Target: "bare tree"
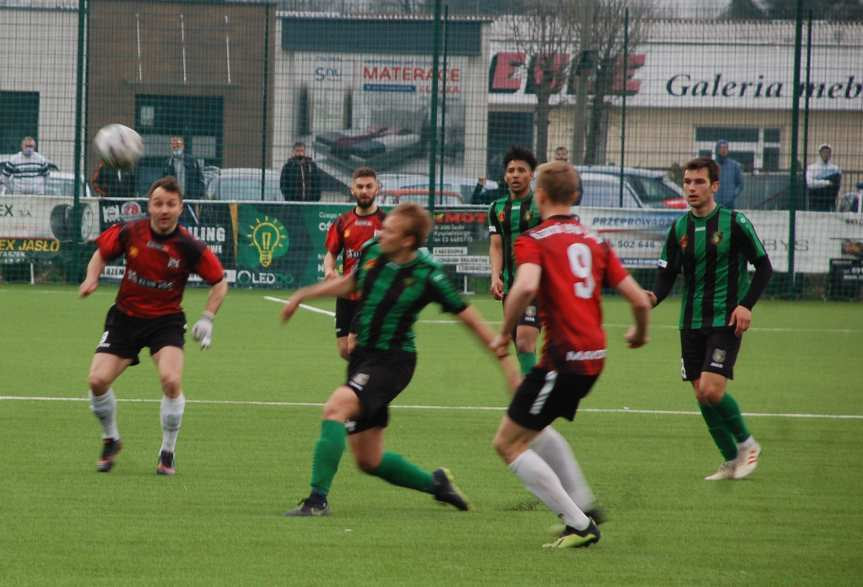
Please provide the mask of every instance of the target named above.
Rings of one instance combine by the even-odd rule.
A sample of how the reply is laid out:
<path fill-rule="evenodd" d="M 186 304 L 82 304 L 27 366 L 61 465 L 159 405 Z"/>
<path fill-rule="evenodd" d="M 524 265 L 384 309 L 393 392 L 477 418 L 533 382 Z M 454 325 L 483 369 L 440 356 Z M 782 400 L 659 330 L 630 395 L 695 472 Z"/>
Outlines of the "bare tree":
<path fill-rule="evenodd" d="M 592 95 L 584 158 L 584 164 L 594 164 L 602 162 L 605 142 L 604 122 L 610 105 L 608 97 L 626 91 L 627 80 L 623 77 L 624 40 L 628 36 L 628 51 L 630 56 L 646 36 L 651 10 L 650 5 L 645 2 L 628 0 L 586 0 L 594 2 L 592 22 L 578 21 L 579 33 L 583 33 L 580 27 L 591 26 L 592 47 L 581 49 L 589 50 L 592 79 Z M 629 28 L 627 36 L 625 29 L 625 14 L 629 8 Z M 579 34 L 579 38 L 583 38 L 587 35 Z"/>
<path fill-rule="evenodd" d="M 552 101 L 552 97 L 560 93 L 568 78 L 577 43 L 578 4 L 574 1 L 544 0 L 526 0 L 520 5 L 521 13 L 502 17 L 519 53 L 526 56 L 522 68 L 527 81 L 527 90 L 536 95 L 535 127 L 536 131 L 535 151 L 539 162 L 545 161 L 548 148 L 548 130 L 550 114 L 553 109 L 561 105 L 561 101 Z"/>

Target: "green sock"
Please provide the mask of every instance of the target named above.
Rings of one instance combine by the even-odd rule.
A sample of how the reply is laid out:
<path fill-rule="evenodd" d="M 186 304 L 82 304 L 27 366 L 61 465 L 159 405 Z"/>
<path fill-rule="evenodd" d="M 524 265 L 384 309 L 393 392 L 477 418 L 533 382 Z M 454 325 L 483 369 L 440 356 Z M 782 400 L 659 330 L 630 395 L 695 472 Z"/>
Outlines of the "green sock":
<path fill-rule="evenodd" d="M 517 354 L 518 360 L 522 374 L 526 374 L 533 368 L 536 363 L 536 357 L 534 352 L 518 352 Z"/>
<path fill-rule="evenodd" d="M 735 459 L 737 455 L 737 445 L 732 435 L 726 428 L 721 416 L 714 406 L 703 404 L 699 404 L 702 415 L 708 427 L 710 433 L 716 445 L 727 462 Z"/>
<path fill-rule="evenodd" d="M 369 473 L 395 485 L 405 487 L 432 494 L 434 484 L 432 475 L 428 472 L 410 462 L 399 454 L 392 452 L 385 452 L 378 467 Z"/>
<path fill-rule="evenodd" d="M 742 442 L 747 439 L 750 435 L 739 408 L 738 404 L 731 394 L 726 392 L 719 403 L 714 406 L 715 410 L 718 412 L 722 419 L 725 427 L 734 437 L 738 443 Z"/>
<path fill-rule="evenodd" d="M 340 459 L 345 449 L 347 435 L 344 423 L 334 420 L 323 420 L 321 424 L 321 433 L 314 450 L 311 485 L 313 492 L 325 496 L 327 495 L 338 467 Z"/>

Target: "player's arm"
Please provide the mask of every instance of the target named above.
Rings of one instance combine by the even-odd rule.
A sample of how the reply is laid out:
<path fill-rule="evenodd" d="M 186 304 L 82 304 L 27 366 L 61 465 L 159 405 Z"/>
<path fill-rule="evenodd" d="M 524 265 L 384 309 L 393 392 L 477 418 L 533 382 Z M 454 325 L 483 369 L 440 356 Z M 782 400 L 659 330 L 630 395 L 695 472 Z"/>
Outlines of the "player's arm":
<path fill-rule="evenodd" d="M 281 317 L 283 321 L 288 321 L 293 315 L 304 300 L 322 297 L 340 297 L 345 296 L 353 291 L 356 287 L 356 282 L 355 275 L 353 272 L 346 275 L 342 276 L 316 283 L 316 284 L 298 289 L 285 304 L 281 313 Z"/>
<path fill-rule="evenodd" d="M 751 326 L 751 317 L 752 309 L 765 290 L 772 275 L 772 265 L 766 252 L 752 225 L 744 215 L 738 214 L 731 230 L 737 233 L 732 236 L 741 239 L 743 244 L 742 251 L 744 256 L 755 268 L 748 291 L 732 312 L 729 325 L 735 327 L 735 335 L 739 337 Z"/>
<path fill-rule="evenodd" d="M 630 304 L 635 324 L 628 329 L 625 338 L 631 348 L 639 348 L 648 342 L 648 335 L 649 315 L 652 304 L 647 294 L 631 276 L 627 276 L 615 286 L 616 291 L 624 297 Z"/>
<path fill-rule="evenodd" d="M 515 391 L 521 380 L 521 374 L 518 366 L 514 359 L 510 356 L 507 344 L 500 347 L 494 347 L 495 334 L 482 318 L 479 312 L 473 306 L 469 306 L 455 316 L 478 338 L 485 348 L 490 349 L 497 357 L 510 389 Z"/>
<path fill-rule="evenodd" d="M 502 279 L 503 257 L 503 243 L 501 235 L 497 234 L 491 234 L 489 241 L 489 255 L 491 276 L 490 283 L 490 292 L 495 299 L 499 300 L 503 298 L 503 283 Z"/>
<path fill-rule="evenodd" d="M 337 265 L 337 261 L 336 257 L 333 253 L 328 250 L 325 255 L 323 263 L 324 267 L 324 279 L 327 280 L 333 279 L 338 277 Z"/>
<path fill-rule="evenodd" d="M 511 340 L 511 334 L 514 330 L 520 317 L 531 302 L 535 298 L 539 288 L 542 272 L 541 266 L 535 263 L 526 262 L 519 265 L 514 283 L 508 294 L 504 309 L 504 319 L 499 333 L 493 342 L 496 348 L 506 348 Z"/>
<path fill-rule="evenodd" d="M 94 252 L 87 266 L 86 274 L 85 278 L 79 287 L 79 295 L 83 298 L 88 296 L 96 290 L 99 284 L 99 277 L 107 264 L 105 260 L 102 256 L 98 247 Z"/>
<path fill-rule="evenodd" d="M 673 224 L 669 231 L 658 261 L 658 267 L 656 275 L 656 279 L 653 290 L 646 292 L 652 307 L 656 306 L 664 300 L 672 290 L 680 265 L 680 256 L 681 252 L 675 234 L 675 227 Z"/>

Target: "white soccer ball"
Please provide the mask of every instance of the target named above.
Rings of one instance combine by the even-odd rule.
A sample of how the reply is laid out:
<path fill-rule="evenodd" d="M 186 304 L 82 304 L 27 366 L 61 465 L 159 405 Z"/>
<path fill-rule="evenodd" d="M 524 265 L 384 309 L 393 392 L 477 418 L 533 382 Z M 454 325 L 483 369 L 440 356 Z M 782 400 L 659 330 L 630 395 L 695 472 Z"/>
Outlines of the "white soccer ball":
<path fill-rule="evenodd" d="M 127 168 L 133 167 L 144 153 L 143 139 L 135 130 L 120 124 L 110 124 L 100 129 L 94 139 L 94 145 L 99 156 L 106 164 L 112 167 Z"/>

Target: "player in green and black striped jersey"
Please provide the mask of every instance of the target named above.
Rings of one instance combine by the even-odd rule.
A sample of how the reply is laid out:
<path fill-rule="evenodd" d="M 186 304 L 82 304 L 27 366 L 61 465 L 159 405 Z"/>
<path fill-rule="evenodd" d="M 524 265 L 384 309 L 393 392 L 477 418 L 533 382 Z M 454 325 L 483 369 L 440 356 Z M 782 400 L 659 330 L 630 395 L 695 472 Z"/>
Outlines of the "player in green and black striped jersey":
<path fill-rule="evenodd" d="M 537 162 L 532 152 L 521 147 L 512 147 L 504 157 L 505 182 L 508 187 L 508 194 L 492 203 L 489 208 L 488 219 L 490 237 L 489 252 L 491 271 L 490 291 L 495 298 L 503 301 L 513 284 L 516 271 L 514 251 L 514 243 L 519 236 L 542 221 L 531 187 L 531 182 Z M 536 304 L 531 302 L 519 321 L 514 338 L 522 373 L 528 373 L 535 363 L 535 348 L 540 326 Z"/>
<path fill-rule="evenodd" d="M 751 310 L 766 287 L 772 272 L 770 261 L 752 225 L 743 214 L 717 205 L 714 198 L 719 186 L 719 168 L 712 159 L 698 157 L 685 165 L 684 188 L 691 211 L 671 225 L 660 259 L 656 285 L 650 294 L 654 307 L 668 295 L 679 272 L 684 274 L 683 298 L 679 322 L 682 352 L 682 378 L 692 383 L 703 416 L 711 434 L 725 461 L 716 473 L 706 476 L 706 480 L 742 479 L 756 468 L 761 448 L 749 433 L 738 405 L 726 389 L 728 379 L 733 379 L 733 368 L 743 335 L 751 323 Z M 755 273 L 750 280 L 748 264 L 755 266 Z"/>
<path fill-rule="evenodd" d="M 356 347 L 351 351 L 346 383 L 333 392 L 324 407 L 321 433 L 314 451 L 310 495 L 286 515 L 297 516 L 326 515 L 329 511 L 327 497 L 349 434 L 351 448 L 360 469 L 394 484 L 432 494 L 438 500 L 466 511 L 470 507 L 445 468 L 429 472 L 418 467 L 396 453 L 384 451 L 383 434 L 389 418 L 388 406 L 410 382 L 417 361 L 413 327 L 420 311 L 431 302 L 437 302 L 444 310 L 454 314 L 488 347 L 494 336 L 477 311 L 465 303 L 445 276 L 440 265 L 421 247 L 431 230 L 431 216 L 417 204 L 401 204 L 388 214 L 378 237 L 364 246 L 355 270 L 349 274 L 298 290 L 285 305 L 282 314 L 284 320 L 289 320 L 304 299 L 325 296 L 343 296 L 355 291 L 361 291 L 361 304 L 355 321 Z M 502 368 L 511 387 L 517 386 L 520 377 L 514 361 L 501 353 Z"/>

